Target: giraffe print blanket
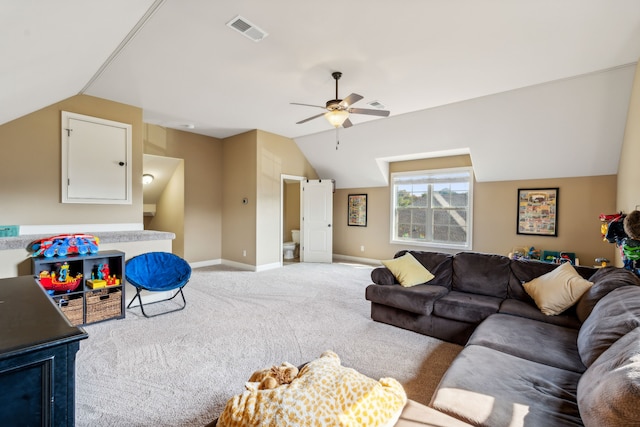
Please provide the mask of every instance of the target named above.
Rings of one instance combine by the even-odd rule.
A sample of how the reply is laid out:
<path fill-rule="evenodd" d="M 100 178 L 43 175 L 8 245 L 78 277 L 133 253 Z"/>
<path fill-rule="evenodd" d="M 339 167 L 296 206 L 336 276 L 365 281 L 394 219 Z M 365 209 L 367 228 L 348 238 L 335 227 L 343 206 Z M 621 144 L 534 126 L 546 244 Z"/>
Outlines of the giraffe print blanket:
<path fill-rule="evenodd" d="M 246 383 L 244 392 L 231 398 L 218 420 L 217 427 L 264 426 L 336 426 L 351 427 L 358 426 L 381 427 L 394 426 L 407 400 L 406 394 L 401 384 L 393 378 L 383 378 L 378 381 L 361 374 L 354 369 L 343 367 L 337 354 L 331 351 L 326 351 L 317 359 L 306 364 L 292 382 L 270 390 L 258 390 L 257 383 Z"/>

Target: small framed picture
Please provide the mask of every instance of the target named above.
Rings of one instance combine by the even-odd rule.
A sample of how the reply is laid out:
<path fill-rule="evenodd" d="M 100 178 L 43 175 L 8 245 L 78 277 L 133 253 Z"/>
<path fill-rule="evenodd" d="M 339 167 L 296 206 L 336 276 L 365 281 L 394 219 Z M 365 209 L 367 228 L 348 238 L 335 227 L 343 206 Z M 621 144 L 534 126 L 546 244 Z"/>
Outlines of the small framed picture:
<path fill-rule="evenodd" d="M 517 234 L 548 236 L 557 236 L 558 198 L 559 188 L 535 188 L 533 189 L 518 189 Z"/>
<path fill-rule="evenodd" d="M 360 226 L 367 227 L 367 194 L 348 194 L 348 226 Z"/>

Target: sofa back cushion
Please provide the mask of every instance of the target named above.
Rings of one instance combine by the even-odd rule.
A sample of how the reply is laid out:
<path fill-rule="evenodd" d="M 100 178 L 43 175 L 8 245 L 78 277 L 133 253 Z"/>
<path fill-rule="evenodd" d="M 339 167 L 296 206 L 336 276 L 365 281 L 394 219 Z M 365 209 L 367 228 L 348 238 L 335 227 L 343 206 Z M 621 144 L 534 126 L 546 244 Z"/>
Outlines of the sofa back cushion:
<path fill-rule="evenodd" d="M 511 260 L 510 266 L 512 274 L 509 283 L 509 297 L 525 301 L 532 301 L 521 284 L 529 282 L 538 277 L 548 273 L 560 266 L 560 264 L 521 259 Z M 577 273 L 583 278 L 588 279 L 597 271 L 594 268 L 581 266 L 574 266 Z"/>
<path fill-rule="evenodd" d="M 401 250 L 395 254 L 394 259 L 402 256 L 409 252 L 435 277 L 429 281 L 429 285 L 434 285 L 443 286 L 451 291 L 452 271 L 453 255 L 444 253 L 423 251 L 413 251 Z"/>
<path fill-rule="evenodd" d="M 577 394 L 577 400 L 582 420 L 585 426 L 626 426 L 637 425 L 640 417 L 640 328 L 636 328 L 622 337 L 601 355 L 585 372 L 578 383 Z"/>
<path fill-rule="evenodd" d="M 588 280 L 595 284 L 581 297 L 576 306 L 576 313 L 581 322 L 585 321 L 598 301 L 614 289 L 624 286 L 640 286 L 640 279 L 632 272 L 626 269 L 614 267 L 604 267 L 596 271 Z"/>
<path fill-rule="evenodd" d="M 597 358 L 621 337 L 625 335 L 632 330 L 640 326 L 640 286 L 624 286 L 611 291 L 597 303 L 590 314 L 581 327 L 578 336 L 578 349 L 584 365 L 589 368 Z"/>
<path fill-rule="evenodd" d="M 454 257 L 453 264 L 453 274 L 452 289 L 457 291 L 503 298 L 507 298 L 507 290 L 511 274 L 510 265 L 510 259 L 506 256 L 491 254 L 486 254 L 471 252 L 461 252 Z"/>

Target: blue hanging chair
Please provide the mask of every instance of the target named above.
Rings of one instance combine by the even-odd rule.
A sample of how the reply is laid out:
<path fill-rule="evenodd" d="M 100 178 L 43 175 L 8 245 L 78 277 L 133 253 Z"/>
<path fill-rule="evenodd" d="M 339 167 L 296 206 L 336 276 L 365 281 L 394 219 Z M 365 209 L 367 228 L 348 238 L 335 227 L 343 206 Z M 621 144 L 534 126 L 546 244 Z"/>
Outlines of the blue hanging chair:
<path fill-rule="evenodd" d="M 125 271 L 125 276 L 127 281 L 136 288 L 136 294 L 126 308 L 130 308 L 131 305 L 137 298 L 143 315 L 146 317 L 154 317 L 158 315 L 181 310 L 185 308 L 186 302 L 183 292 L 183 288 L 189 281 L 191 274 L 191 268 L 185 260 L 174 254 L 166 252 L 149 252 L 133 257 L 126 262 Z M 171 297 L 150 303 L 146 305 L 172 300 L 180 293 L 183 303 L 181 307 L 151 315 L 147 315 L 144 310 L 142 299 L 140 294 L 144 290 L 152 292 L 176 291 Z"/>

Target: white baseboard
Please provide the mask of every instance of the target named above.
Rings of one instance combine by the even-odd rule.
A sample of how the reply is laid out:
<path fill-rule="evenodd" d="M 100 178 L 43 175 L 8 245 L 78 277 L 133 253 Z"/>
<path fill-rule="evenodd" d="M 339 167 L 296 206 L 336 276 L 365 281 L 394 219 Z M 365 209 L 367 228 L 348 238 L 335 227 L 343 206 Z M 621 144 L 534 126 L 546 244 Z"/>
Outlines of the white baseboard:
<path fill-rule="evenodd" d="M 333 257 L 334 260 L 340 262 L 340 261 L 360 263 L 363 264 L 378 266 L 382 265 L 380 260 L 361 257 L 357 257 L 337 254 L 334 254 Z"/>
<path fill-rule="evenodd" d="M 176 291 L 171 291 L 151 292 L 146 290 L 142 290 L 140 295 L 143 302 L 143 304 L 148 304 L 165 299 L 170 298 Z M 130 303 L 131 303 L 131 307 L 135 307 L 139 306 L 139 302 L 137 297 L 133 303 L 130 302 L 133 300 L 136 294 L 136 290 L 134 286 L 126 282 L 125 297 L 125 307 L 128 307 Z"/>
<path fill-rule="evenodd" d="M 223 259 L 221 263 L 224 265 L 227 265 L 236 268 L 244 270 L 252 271 L 256 271 L 256 266 L 248 264 L 241 263 L 234 261 Z"/>
<path fill-rule="evenodd" d="M 279 268 L 283 266 L 283 264 L 279 262 L 276 263 L 266 264 L 254 267 L 256 272 L 269 270 Z"/>
<path fill-rule="evenodd" d="M 216 259 L 214 260 L 209 260 L 189 263 L 192 269 L 193 268 L 198 268 L 211 266 L 223 264 L 221 259 Z"/>

